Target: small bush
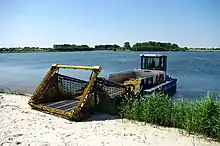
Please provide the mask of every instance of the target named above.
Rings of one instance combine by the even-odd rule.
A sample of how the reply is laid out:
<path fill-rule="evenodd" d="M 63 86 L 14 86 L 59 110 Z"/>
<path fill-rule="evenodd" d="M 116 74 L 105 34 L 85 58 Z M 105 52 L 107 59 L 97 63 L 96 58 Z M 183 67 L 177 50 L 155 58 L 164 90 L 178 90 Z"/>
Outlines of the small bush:
<path fill-rule="evenodd" d="M 196 103 L 196 108 L 194 116 L 195 116 L 196 121 L 195 126 L 197 127 L 193 127 L 196 129 L 192 129 L 196 132 L 201 133 L 207 136 L 211 137 L 215 137 L 220 138 L 220 137 L 216 136 L 219 135 L 220 131 L 220 127 L 219 122 L 220 118 L 220 112 L 219 99 L 218 101 L 213 99 L 213 97 L 210 97 L 212 96 L 208 94 L 205 98 L 205 99 L 200 101 Z"/>
<path fill-rule="evenodd" d="M 127 117 L 125 118 L 130 119 L 134 120 L 133 119 L 135 120 L 142 121 L 143 118 L 142 117 L 141 112 L 140 114 L 141 108 L 141 107 L 138 102 L 137 100 L 130 100 L 126 101 L 123 101 L 120 110 L 121 108 L 122 113 L 121 111 L 123 117 Z"/>
<path fill-rule="evenodd" d="M 172 112 L 172 108 L 173 104 L 170 98 L 167 96 L 163 94 L 157 94 L 159 95 L 153 94 L 152 94 L 149 99 L 149 100 L 144 101 L 144 103 L 142 109 L 141 108 L 142 113 L 140 114 L 144 115 L 143 118 L 146 119 L 146 122 L 159 125 L 167 126 L 171 126 L 171 116 L 170 112 Z"/>
<path fill-rule="evenodd" d="M 140 103 L 136 100 L 132 100 L 124 101 L 121 107 L 121 115 L 125 118 L 141 121 L 162 126 L 166 126 L 179 128 L 184 129 L 190 133 L 197 133 L 213 138 L 220 139 L 220 99 L 215 99 L 209 94 L 204 98 L 198 101 L 184 101 L 183 99 L 177 100 L 173 100 L 168 96 L 159 92 L 158 94 L 154 94 L 150 95 L 148 99 L 143 101 Z"/>

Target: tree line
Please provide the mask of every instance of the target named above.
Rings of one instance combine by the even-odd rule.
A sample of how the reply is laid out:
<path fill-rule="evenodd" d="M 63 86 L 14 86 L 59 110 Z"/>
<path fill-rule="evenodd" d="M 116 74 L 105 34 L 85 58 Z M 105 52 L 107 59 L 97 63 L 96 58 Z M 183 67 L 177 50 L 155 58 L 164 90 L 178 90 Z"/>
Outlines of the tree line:
<path fill-rule="evenodd" d="M 120 46 L 115 44 L 111 45 L 112 44 L 100 45 L 96 45 L 93 47 L 91 47 L 87 45 L 66 44 L 54 44 L 52 48 L 48 48 L 32 47 L 22 47 L 4 48 L 0 48 L 0 52 L 45 52 L 62 52 L 81 51 L 88 51 L 103 50 L 122 51 L 192 51 L 201 50 L 201 51 L 210 49 L 211 50 L 220 50 L 220 48 L 193 48 L 181 47 L 174 43 L 168 43 L 151 41 L 147 42 L 135 43 L 132 47 L 129 42 L 125 42 L 123 46 Z"/>
<path fill-rule="evenodd" d="M 79 45 L 71 44 L 73 45 L 68 44 L 58 45 L 55 44 L 53 47 L 54 48 L 50 51 L 56 51 L 60 52 L 61 50 L 61 52 L 65 51 L 63 52 L 68 51 L 68 52 L 71 51 L 92 51 L 93 49 L 87 45 Z"/>
<path fill-rule="evenodd" d="M 177 45 L 178 44 L 172 43 L 174 44 L 170 43 L 166 43 L 158 42 L 148 41 L 150 42 L 137 43 L 133 45 L 132 50 L 133 51 L 187 51 L 187 49 L 186 48 L 182 48 Z"/>
<path fill-rule="evenodd" d="M 15 53 L 18 52 L 16 53 L 25 52 L 44 52 L 52 50 L 52 48 L 47 48 L 33 47 L 12 47 L 8 48 L 5 47 L 1 48 L 0 49 L 0 53 L 8 52 L 11 53 Z"/>

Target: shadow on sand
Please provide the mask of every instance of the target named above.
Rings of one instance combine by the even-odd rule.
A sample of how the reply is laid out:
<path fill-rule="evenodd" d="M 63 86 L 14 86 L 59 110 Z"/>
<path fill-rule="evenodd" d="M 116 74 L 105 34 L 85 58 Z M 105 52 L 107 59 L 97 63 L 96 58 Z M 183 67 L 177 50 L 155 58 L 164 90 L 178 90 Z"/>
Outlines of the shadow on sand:
<path fill-rule="evenodd" d="M 82 121 L 83 122 L 100 121 L 111 120 L 119 119 L 122 119 L 120 116 L 112 115 L 104 113 L 95 113 L 88 118 Z"/>

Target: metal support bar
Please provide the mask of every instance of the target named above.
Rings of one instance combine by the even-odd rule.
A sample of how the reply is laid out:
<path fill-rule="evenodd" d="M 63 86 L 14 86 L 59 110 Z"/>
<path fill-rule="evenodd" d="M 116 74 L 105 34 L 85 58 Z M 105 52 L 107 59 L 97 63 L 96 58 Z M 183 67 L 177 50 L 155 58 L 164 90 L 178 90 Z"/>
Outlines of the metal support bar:
<path fill-rule="evenodd" d="M 97 78 L 97 76 L 100 72 L 102 70 L 93 70 L 92 76 L 90 81 L 89 82 L 87 87 L 85 88 L 83 93 L 76 108 L 72 111 L 75 112 L 77 112 L 81 110 L 82 106 L 84 105 L 84 101 L 88 98 L 88 95 L 91 90 L 92 89 L 95 82 Z"/>
<path fill-rule="evenodd" d="M 54 74 L 58 69 L 53 66 L 48 70 L 48 71 L 44 78 L 43 79 L 40 84 L 37 88 L 33 94 L 33 96 L 31 98 L 30 102 L 35 103 L 35 105 L 38 101 L 38 99 L 42 94 L 42 92 L 44 88 L 47 84 L 48 82 Z"/>
<path fill-rule="evenodd" d="M 51 66 L 58 68 L 62 68 L 66 69 L 64 68 L 69 69 L 77 69 L 90 70 L 101 70 L 101 66 L 76 66 L 64 65 L 54 64 Z"/>

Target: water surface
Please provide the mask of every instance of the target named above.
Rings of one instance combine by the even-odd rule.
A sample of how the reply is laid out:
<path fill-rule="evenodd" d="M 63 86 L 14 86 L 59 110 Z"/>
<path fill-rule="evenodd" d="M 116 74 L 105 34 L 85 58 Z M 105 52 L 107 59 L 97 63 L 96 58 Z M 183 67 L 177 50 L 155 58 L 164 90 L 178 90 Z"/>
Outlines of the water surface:
<path fill-rule="evenodd" d="M 139 54 L 144 52 L 121 52 L 99 51 L 92 52 L 66 52 L 44 53 L 26 53 L 0 54 L 0 87 L 8 87 L 14 89 L 25 90 L 32 93 L 38 85 L 49 68 L 52 64 L 56 63 L 60 64 L 79 65 L 101 65 L 103 69 L 100 76 L 108 77 L 109 73 L 114 72 L 120 71 L 127 70 L 140 67 L 140 59 Z M 177 95 L 182 96 L 186 98 L 197 98 L 205 95 L 207 91 L 211 91 L 211 93 L 216 94 L 220 91 L 220 53 L 212 52 L 160 52 L 168 56 L 168 74 L 178 79 Z M 81 72 L 76 71 L 68 70 L 67 74 L 70 75 L 84 78 L 88 78 L 88 72 L 81 71 Z"/>

